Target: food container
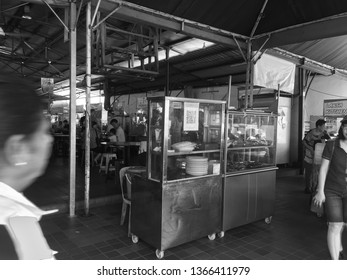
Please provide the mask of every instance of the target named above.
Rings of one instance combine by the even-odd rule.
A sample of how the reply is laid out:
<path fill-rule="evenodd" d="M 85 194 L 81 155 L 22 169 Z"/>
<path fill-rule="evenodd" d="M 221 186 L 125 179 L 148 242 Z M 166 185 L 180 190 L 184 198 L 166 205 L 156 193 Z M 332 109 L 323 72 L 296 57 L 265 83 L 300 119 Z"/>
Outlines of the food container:
<path fill-rule="evenodd" d="M 177 152 L 190 152 L 194 150 L 197 144 L 189 141 L 182 141 L 184 142 L 179 142 L 171 145 L 172 148 Z"/>
<path fill-rule="evenodd" d="M 180 169 L 185 169 L 186 167 L 186 159 L 184 158 L 177 158 L 176 161 L 176 167 Z"/>
<path fill-rule="evenodd" d="M 220 174 L 220 162 L 217 160 L 210 160 L 208 163 L 208 174 Z"/>

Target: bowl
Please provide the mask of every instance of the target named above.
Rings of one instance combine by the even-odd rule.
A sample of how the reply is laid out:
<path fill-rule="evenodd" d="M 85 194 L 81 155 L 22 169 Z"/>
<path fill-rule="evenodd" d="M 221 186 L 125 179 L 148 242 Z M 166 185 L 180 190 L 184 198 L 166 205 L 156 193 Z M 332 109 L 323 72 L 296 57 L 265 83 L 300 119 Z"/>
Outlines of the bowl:
<path fill-rule="evenodd" d="M 176 152 L 190 152 L 194 150 L 195 148 L 195 146 L 186 146 L 182 147 L 178 147 L 174 148 Z"/>

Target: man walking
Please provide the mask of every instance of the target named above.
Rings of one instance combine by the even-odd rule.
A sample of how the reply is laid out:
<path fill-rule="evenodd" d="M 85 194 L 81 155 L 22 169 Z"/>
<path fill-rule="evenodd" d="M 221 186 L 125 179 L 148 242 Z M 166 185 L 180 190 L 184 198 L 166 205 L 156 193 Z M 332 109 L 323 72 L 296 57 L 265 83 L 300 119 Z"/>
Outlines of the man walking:
<path fill-rule="evenodd" d="M 312 193 L 312 173 L 313 163 L 315 144 L 318 143 L 324 143 L 326 139 L 330 139 L 330 137 L 325 130 L 325 125 L 326 121 L 324 119 L 320 119 L 316 121 L 316 127 L 310 130 L 306 135 L 303 140 L 304 156 L 305 181 L 305 188 L 304 192 L 308 194 Z"/>

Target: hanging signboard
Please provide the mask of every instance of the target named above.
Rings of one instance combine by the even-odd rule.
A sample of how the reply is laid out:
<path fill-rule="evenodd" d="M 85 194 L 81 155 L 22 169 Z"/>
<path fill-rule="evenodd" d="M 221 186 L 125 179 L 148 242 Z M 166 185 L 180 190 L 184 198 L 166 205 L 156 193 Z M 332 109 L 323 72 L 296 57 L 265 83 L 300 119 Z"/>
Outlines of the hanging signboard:
<path fill-rule="evenodd" d="M 345 117 L 343 116 L 347 115 L 347 99 L 334 99 L 330 100 L 324 100 L 323 110 L 323 114 L 324 116 L 339 117 Z"/>
<path fill-rule="evenodd" d="M 53 94 L 54 84 L 54 78 L 48 78 L 42 77 L 41 80 L 41 88 L 43 93 L 45 94 L 49 93 L 47 94 Z"/>
<path fill-rule="evenodd" d="M 148 105 L 147 106 L 148 102 L 147 104 L 147 98 L 145 97 L 138 97 L 137 100 L 137 109 L 141 109 L 146 110 Z"/>

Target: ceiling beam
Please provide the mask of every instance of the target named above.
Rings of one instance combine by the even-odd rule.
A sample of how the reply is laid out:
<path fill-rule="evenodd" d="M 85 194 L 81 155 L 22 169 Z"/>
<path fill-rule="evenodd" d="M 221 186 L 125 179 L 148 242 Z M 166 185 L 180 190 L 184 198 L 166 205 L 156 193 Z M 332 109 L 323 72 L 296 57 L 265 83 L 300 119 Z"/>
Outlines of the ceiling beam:
<path fill-rule="evenodd" d="M 22 2 L 27 2 L 37 4 L 46 4 L 43 2 L 45 2 L 50 5 L 54 6 L 65 7 L 69 7 L 69 4 L 70 0 L 38 0 L 22 0 Z"/>
<path fill-rule="evenodd" d="M 258 35 L 252 38 L 252 45 L 254 50 L 259 49 L 265 41 L 269 38 L 269 39 L 262 48 L 267 48 L 280 47 L 286 45 L 322 39 L 332 37 L 342 36 L 347 34 L 347 13 L 345 13 L 335 16 L 316 21 L 314 21 L 285 28 L 281 29 L 271 32 Z"/>
<path fill-rule="evenodd" d="M 113 13 L 110 17 L 122 20 L 144 24 L 161 28 L 190 36 L 191 37 L 209 41 L 214 43 L 228 46 L 234 48 L 238 48 L 234 38 L 239 39 L 239 44 L 244 50 L 246 47 L 245 41 L 249 38 L 235 33 L 234 33 L 218 29 L 198 23 L 172 16 L 172 15 L 161 13 L 144 7 L 121 1 L 113 0 L 103 0 L 100 4 L 100 9 L 106 17 L 109 13 Z M 92 0 L 92 4 L 96 6 L 98 1 L 96 0 Z"/>
<path fill-rule="evenodd" d="M 115 96 L 148 92 L 154 90 L 164 91 L 164 86 L 161 82 L 153 81 L 152 82 L 143 84 L 140 82 L 130 82 L 132 83 L 127 82 L 115 83 L 116 90 L 113 95 Z M 184 88 L 184 85 L 190 85 L 197 88 L 201 87 L 212 86 L 219 86 L 228 84 L 229 75 L 222 75 L 209 79 L 205 79 L 205 81 L 198 79 L 189 79 L 185 80 L 180 83 L 172 83 L 169 90 L 180 90 Z M 233 85 L 239 85 L 245 83 L 245 73 L 239 73 L 233 75 Z"/>
<path fill-rule="evenodd" d="M 334 75 L 334 77 L 341 78 L 339 79 L 347 80 L 347 71 L 344 71 L 339 69 L 335 69 L 335 68 L 309 59 L 301 56 L 296 55 L 287 51 L 283 50 L 279 48 L 274 48 L 276 49 L 267 49 L 266 53 L 273 56 L 289 61 L 306 70 L 308 70 L 325 76 L 329 76 Z"/>

